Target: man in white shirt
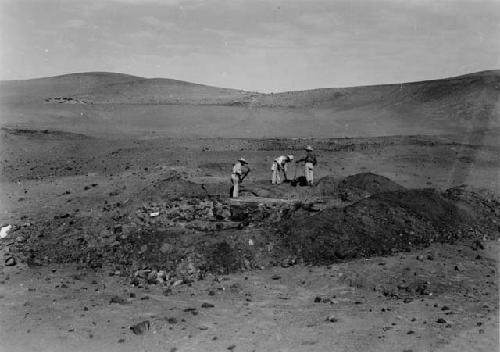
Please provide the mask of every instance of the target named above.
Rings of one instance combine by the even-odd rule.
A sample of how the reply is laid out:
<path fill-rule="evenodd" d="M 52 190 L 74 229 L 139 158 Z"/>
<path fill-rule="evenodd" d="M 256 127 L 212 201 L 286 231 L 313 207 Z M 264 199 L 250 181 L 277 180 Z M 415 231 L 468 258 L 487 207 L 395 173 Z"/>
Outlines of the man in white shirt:
<path fill-rule="evenodd" d="M 292 155 L 288 155 L 286 156 L 282 155 L 275 159 L 273 162 L 271 170 L 272 170 L 272 184 L 280 184 L 281 182 L 281 174 L 283 174 L 283 178 L 285 181 L 288 180 L 287 175 L 287 164 L 291 162 L 294 158 L 294 156 Z"/>
<path fill-rule="evenodd" d="M 234 164 L 231 176 L 231 181 L 233 186 L 232 189 L 232 197 L 234 198 L 238 198 L 239 189 L 239 185 L 244 179 L 246 177 L 250 170 L 249 168 L 246 168 L 246 171 L 244 166 L 248 164 L 246 160 L 244 158 L 240 158 L 237 163 Z"/>

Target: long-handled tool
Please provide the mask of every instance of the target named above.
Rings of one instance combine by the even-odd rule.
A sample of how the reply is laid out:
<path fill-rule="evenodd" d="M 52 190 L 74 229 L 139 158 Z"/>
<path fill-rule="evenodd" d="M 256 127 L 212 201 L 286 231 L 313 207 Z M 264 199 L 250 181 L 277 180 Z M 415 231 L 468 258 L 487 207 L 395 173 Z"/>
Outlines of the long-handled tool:
<path fill-rule="evenodd" d="M 291 185 L 294 187 L 296 187 L 297 183 L 296 175 L 297 173 L 297 164 L 295 164 L 294 167 L 294 177 L 292 181 L 291 180 Z"/>

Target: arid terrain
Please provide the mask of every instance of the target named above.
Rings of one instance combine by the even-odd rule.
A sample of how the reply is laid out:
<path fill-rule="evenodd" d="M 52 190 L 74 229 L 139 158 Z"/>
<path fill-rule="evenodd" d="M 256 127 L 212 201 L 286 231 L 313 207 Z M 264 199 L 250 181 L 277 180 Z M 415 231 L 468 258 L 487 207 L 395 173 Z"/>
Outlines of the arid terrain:
<path fill-rule="evenodd" d="M 500 216 L 500 72 L 488 71 L 441 80 L 390 85 L 268 94 L 210 87 L 166 79 L 148 79 L 120 74 L 91 73 L 0 83 L 1 121 L 0 226 L 13 225 L 0 243 L 2 270 L 0 274 L 0 348 L 9 351 L 485 351 L 499 349 L 499 297 L 498 288 Z M 281 154 L 303 155 L 306 144 L 313 145 L 318 158 L 314 187 L 269 184 L 272 160 Z M 229 198 L 229 177 L 233 163 L 242 156 L 248 160 L 251 170 L 238 200 Z M 292 164 L 288 174 L 293 178 L 303 176 L 303 168 Z"/>

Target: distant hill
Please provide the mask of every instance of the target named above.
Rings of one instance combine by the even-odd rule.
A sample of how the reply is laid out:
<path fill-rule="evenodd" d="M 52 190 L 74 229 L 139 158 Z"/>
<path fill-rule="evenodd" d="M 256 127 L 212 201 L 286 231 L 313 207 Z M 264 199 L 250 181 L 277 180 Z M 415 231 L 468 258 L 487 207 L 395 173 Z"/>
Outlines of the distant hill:
<path fill-rule="evenodd" d="M 2 123 L 6 125 L 15 123 L 62 127 L 69 123 L 76 132 L 111 131 L 118 133 L 141 133 L 146 131 L 175 136 L 269 137 L 274 136 L 324 137 L 365 136 L 400 134 L 474 133 L 500 129 L 500 71 L 485 71 L 456 77 L 429 81 L 344 88 L 328 88 L 270 94 L 214 87 L 170 79 L 156 78 L 150 79 L 117 73 L 95 72 L 70 74 L 54 77 L 26 80 L 0 82 L 0 102 L 3 106 Z"/>
<path fill-rule="evenodd" d="M 243 100 L 249 93 L 237 90 L 213 87 L 176 80 L 159 78 L 150 79 L 117 73 L 95 72 L 77 73 L 47 78 L 15 81 L 4 81 L 0 83 L 0 101 L 9 102 L 24 102 L 45 101 L 58 103 L 63 102 L 75 102 L 92 104 L 105 103 L 130 104 L 217 104 L 222 105 L 229 104 L 234 101 Z"/>

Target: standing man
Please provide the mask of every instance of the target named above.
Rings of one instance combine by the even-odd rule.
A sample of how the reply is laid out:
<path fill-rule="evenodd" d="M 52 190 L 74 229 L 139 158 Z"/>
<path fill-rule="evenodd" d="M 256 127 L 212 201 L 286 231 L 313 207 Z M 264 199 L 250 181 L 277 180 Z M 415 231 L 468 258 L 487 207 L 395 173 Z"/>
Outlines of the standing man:
<path fill-rule="evenodd" d="M 299 163 L 303 161 L 305 164 L 305 176 L 309 186 L 313 186 L 313 170 L 317 163 L 317 160 L 315 155 L 313 152 L 313 148 L 309 145 L 305 148 L 306 152 L 306 156 L 296 161 L 296 163 Z"/>
<path fill-rule="evenodd" d="M 239 185 L 244 179 L 248 174 L 250 170 L 248 167 L 244 171 L 245 167 L 244 166 L 248 164 L 246 160 L 244 158 L 240 158 L 236 164 L 234 164 L 231 176 L 232 188 L 232 197 L 234 198 L 238 198 L 239 189 Z"/>
<path fill-rule="evenodd" d="M 280 184 L 281 182 L 281 173 L 283 173 L 283 177 L 284 181 L 288 181 L 287 172 L 287 164 L 291 162 L 294 158 L 294 156 L 293 155 L 289 155 L 285 156 L 284 155 L 277 157 L 273 162 L 271 170 L 272 170 L 272 184 Z"/>

